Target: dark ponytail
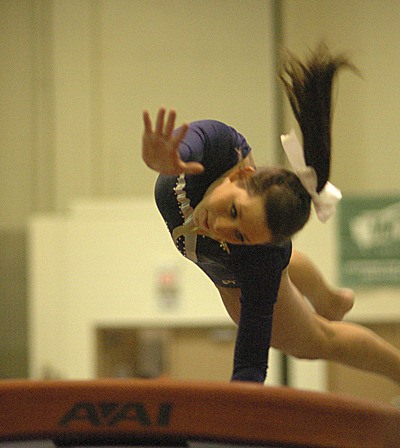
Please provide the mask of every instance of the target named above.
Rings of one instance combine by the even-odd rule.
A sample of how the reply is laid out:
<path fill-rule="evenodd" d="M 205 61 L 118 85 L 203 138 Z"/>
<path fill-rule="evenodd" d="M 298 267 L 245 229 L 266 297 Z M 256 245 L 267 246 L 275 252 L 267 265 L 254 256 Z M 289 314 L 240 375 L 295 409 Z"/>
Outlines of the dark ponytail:
<path fill-rule="evenodd" d="M 344 55 L 332 56 L 325 45 L 321 44 L 305 63 L 301 61 L 290 53 L 286 51 L 280 77 L 303 136 L 303 144 L 306 165 L 314 168 L 318 179 L 317 189 L 318 193 L 323 189 L 330 175 L 331 137 L 331 104 L 332 88 L 335 77 L 339 69 L 347 67 L 357 72 L 356 68 L 348 61 Z M 285 241 L 290 238 L 305 225 L 310 215 L 311 197 L 305 189 L 296 174 L 281 167 L 265 167 L 257 171 L 249 183 L 250 192 L 259 195 L 263 198 L 265 209 L 266 222 L 277 243 Z"/>
<path fill-rule="evenodd" d="M 316 51 L 311 54 L 308 60 L 304 63 L 287 51 L 284 54 L 280 77 L 289 100 L 296 119 L 299 124 L 303 138 L 303 143 L 306 165 L 313 167 L 316 172 L 318 180 L 317 190 L 318 194 L 322 190 L 329 178 L 330 174 L 331 144 L 331 114 L 332 110 L 331 103 L 333 81 L 339 69 L 346 68 L 356 69 L 343 54 L 332 56 L 325 44 L 320 44 Z"/>

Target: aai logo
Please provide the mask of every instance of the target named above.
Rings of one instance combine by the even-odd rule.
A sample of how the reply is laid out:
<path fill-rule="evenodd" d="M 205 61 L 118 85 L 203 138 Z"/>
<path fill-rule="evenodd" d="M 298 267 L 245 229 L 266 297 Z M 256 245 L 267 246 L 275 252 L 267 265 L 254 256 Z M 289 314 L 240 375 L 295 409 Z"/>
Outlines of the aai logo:
<path fill-rule="evenodd" d="M 94 427 L 99 427 L 103 426 L 114 427 L 122 423 L 127 422 L 144 427 L 152 427 L 150 426 L 165 427 L 169 425 L 173 406 L 169 403 L 162 403 L 157 406 L 155 414 L 153 406 L 151 409 L 143 402 L 128 402 L 124 403 L 106 402 L 78 402 L 72 406 L 60 420 L 59 425 L 64 427 L 68 427 L 79 422 Z"/>

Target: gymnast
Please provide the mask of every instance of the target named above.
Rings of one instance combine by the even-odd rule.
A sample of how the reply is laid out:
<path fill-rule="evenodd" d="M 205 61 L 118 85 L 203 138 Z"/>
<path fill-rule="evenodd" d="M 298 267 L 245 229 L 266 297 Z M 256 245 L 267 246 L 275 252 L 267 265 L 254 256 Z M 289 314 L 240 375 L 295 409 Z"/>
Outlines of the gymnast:
<path fill-rule="evenodd" d="M 342 321 L 343 316 L 353 307 L 354 295 L 352 290 L 330 286 L 316 267 L 305 255 L 292 250 L 291 237 L 303 227 L 309 218 L 312 203 L 319 219 L 324 222 L 331 216 L 341 193 L 329 182 L 331 134 L 331 96 L 333 83 L 340 68 L 354 68 L 344 55 L 333 56 L 327 48 L 320 46 L 304 64 L 293 55 L 288 55 L 282 69 L 281 79 L 303 136 L 303 149 L 294 133 L 282 137 L 282 143 L 294 170 L 269 166 L 256 169 L 251 154 L 251 149 L 243 136 L 228 125 L 212 120 L 197 121 L 175 129 L 176 114 L 174 110 L 159 109 L 154 128 L 148 110 L 143 113 L 144 126 L 142 157 L 147 166 L 159 173 L 155 189 L 156 202 L 178 250 L 202 269 L 216 286 L 228 313 L 238 327 L 231 380 L 263 383 L 266 378 L 270 345 L 297 358 L 330 360 L 383 375 L 400 384 L 400 351 L 366 328 Z"/>

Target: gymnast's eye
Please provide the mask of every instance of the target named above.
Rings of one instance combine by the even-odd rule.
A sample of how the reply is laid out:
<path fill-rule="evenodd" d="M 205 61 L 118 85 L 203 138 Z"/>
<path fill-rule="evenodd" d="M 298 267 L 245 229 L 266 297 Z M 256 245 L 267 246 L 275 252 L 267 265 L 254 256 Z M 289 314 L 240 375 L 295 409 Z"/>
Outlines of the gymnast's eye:
<path fill-rule="evenodd" d="M 231 210 L 230 213 L 232 219 L 236 219 L 238 216 L 237 208 L 236 208 L 235 204 L 232 204 Z M 241 232 L 240 232 L 236 230 L 235 233 L 235 237 L 238 241 L 243 243 L 245 241 L 244 237 Z"/>
<path fill-rule="evenodd" d="M 238 214 L 237 211 L 235 204 L 232 204 L 231 210 L 230 212 L 231 218 L 236 219 Z"/>

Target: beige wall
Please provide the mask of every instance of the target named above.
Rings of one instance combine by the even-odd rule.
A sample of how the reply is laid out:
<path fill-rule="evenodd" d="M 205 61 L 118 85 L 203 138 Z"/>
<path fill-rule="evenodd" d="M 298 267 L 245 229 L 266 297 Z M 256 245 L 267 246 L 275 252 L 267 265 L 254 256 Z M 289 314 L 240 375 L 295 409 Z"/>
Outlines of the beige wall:
<path fill-rule="evenodd" d="M 363 80 L 349 73 L 343 73 L 338 84 L 337 97 L 335 106 L 333 136 L 333 178 L 345 193 L 361 193 L 400 192 L 399 172 L 400 166 L 400 141 L 398 137 L 398 118 L 400 106 L 400 91 L 399 87 L 400 71 L 399 45 L 400 41 L 400 3 L 396 0 L 283 0 L 282 5 L 282 31 L 283 43 L 297 53 L 304 55 L 308 48 L 313 48 L 322 38 L 336 51 L 347 51 L 361 72 Z"/>
<path fill-rule="evenodd" d="M 4 0 L 0 3 L 2 27 L 1 35 L 2 81 L 0 88 L 2 113 L 0 135 L 2 146 L 0 160 L 2 165 L 0 222 L 2 226 L 23 226 L 31 213 L 40 210 L 66 210 L 73 199 L 79 197 L 151 195 L 155 175 L 146 169 L 140 158 L 141 114 L 145 107 L 154 113 L 160 105 L 178 108 L 178 121 L 212 118 L 224 120 L 239 128 L 256 148 L 261 161 L 271 161 L 275 136 L 274 92 L 275 70 L 272 2 L 231 0 L 198 2 L 193 0 L 42 0 Z"/>
<path fill-rule="evenodd" d="M 141 116 L 143 108 L 149 108 L 153 114 L 161 104 L 177 108 L 179 121 L 210 117 L 228 121 L 245 132 L 252 144 L 268 155 L 274 123 L 274 109 L 269 107 L 274 98 L 270 80 L 272 69 L 268 57 L 274 44 L 271 32 L 271 16 L 268 2 L 254 1 L 250 9 L 247 2 L 236 1 L 202 2 L 180 0 L 168 1 L 81 1 L 59 0 L 53 3 L 53 64 L 55 109 L 54 118 L 54 157 L 56 210 L 64 210 L 75 197 L 151 195 L 155 174 L 146 169 L 140 158 L 140 144 L 142 128 Z"/>
<path fill-rule="evenodd" d="M 25 237 L 23 224 L 31 209 L 33 201 L 33 177 L 34 165 L 32 161 L 33 133 L 33 94 L 32 78 L 33 64 L 32 57 L 33 9 L 30 1 L 15 2 L 11 1 L 0 1 L 0 56 L 1 60 L 0 81 L 0 165 L 1 172 L 0 181 L 0 310 L 0 378 L 11 376 L 25 376 L 27 371 L 26 334 L 26 294 Z"/>
<path fill-rule="evenodd" d="M 1 339 L 0 359 L 7 359 L 2 353 L 17 353 L 0 364 L 0 376 L 23 375 L 26 368 L 25 350 L 25 288 L 26 284 L 25 227 L 36 212 L 65 212 L 76 198 L 151 196 L 156 175 L 146 168 L 140 159 L 141 115 L 145 106 L 154 113 L 161 104 L 178 108 L 178 121 L 213 118 L 228 122 L 242 131 L 254 147 L 258 162 L 273 161 L 277 136 L 275 110 L 274 12 L 272 0 L 222 0 L 218 1 L 170 0 L 1 0 L 0 5 L 0 59 L 1 63 L 0 106 L 2 112 L 0 123 L 0 164 L 2 171 L 0 182 L 0 256 L 3 260 L 0 281 L 0 307 L 7 310 L 0 315 L 1 334 L 15 334 L 13 339 Z"/>
<path fill-rule="evenodd" d="M 400 39 L 400 3 L 396 0 L 284 0 L 280 2 L 282 9 L 282 44 L 299 55 L 304 55 L 322 39 L 335 51 L 346 51 L 362 73 L 362 79 L 349 72 L 341 74 L 335 94 L 333 122 L 333 150 L 332 181 L 346 194 L 399 194 L 400 144 L 397 136 L 400 95 L 398 84 L 400 73 L 399 45 Z M 313 219 L 295 240 L 295 247 L 308 253 L 318 264 L 327 277 L 335 282 L 338 276 L 339 259 L 337 254 L 338 246 L 335 219 L 323 226 Z M 356 304 L 348 318 L 362 322 L 397 321 L 399 288 L 384 288 L 366 289 L 358 288 Z M 323 362 L 289 360 L 291 384 L 297 387 L 328 387 L 327 372 Z M 285 103 L 285 122 L 288 129 L 293 122 L 293 117 Z"/>
<path fill-rule="evenodd" d="M 262 163 L 274 161 L 278 135 L 275 99 L 274 31 L 282 27 L 282 42 L 300 55 L 324 36 L 334 49 L 350 51 L 364 78 L 360 79 L 349 73 L 341 76 L 334 120 L 334 148 L 333 179 L 344 193 L 400 191 L 397 127 L 397 109 L 400 102 L 398 85 L 400 66 L 398 55 L 400 4 L 397 0 L 285 0 L 281 1 L 247 0 L 196 1 L 192 0 L 1 0 L 0 5 L 1 110 L 0 131 L 0 231 L 0 256 L 3 261 L 0 282 L 1 319 L 1 334 L 13 334 L 14 357 L 6 367 L 0 363 L 0 376 L 24 371 L 25 299 L 25 225 L 34 212 L 65 211 L 74 199 L 80 197 L 131 197 L 151 194 L 155 175 L 144 168 L 139 155 L 142 108 L 149 107 L 153 112 L 161 104 L 177 107 L 179 121 L 210 117 L 227 121 L 242 131 L 255 149 L 256 160 Z M 9 351 L 10 343 L 3 339 L 0 356 Z M 276 22 L 278 4 L 282 9 L 282 23 Z M 292 118 L 286 117 L 286 131 Z"/>

